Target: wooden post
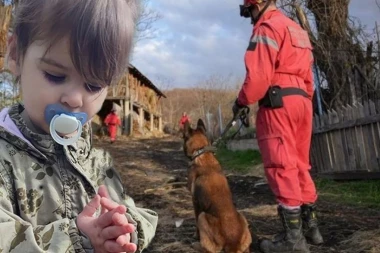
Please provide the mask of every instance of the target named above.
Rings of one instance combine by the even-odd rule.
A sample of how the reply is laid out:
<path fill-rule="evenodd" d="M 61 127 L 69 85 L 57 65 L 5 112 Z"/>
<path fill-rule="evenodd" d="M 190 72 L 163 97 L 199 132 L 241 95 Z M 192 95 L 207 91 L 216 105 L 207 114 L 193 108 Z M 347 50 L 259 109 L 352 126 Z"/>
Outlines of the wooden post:
<path fill-rule="evenodd" d="M 129 116 L 126 118 L 125 125 L 125 133 L 129 135 L 132 135 L 133 131 L 133 114 L 134 116 L 133 106 L 132 91 L 131 87 L 133 84 L 133 79 L 130 73 L 128 71 L 128 77 L 126 83 L 126 104 L 125 102 L 126 114 Z"/>
<path fill-rule="evenodd" d="M 130 88 L 129 84 L 130 86 L 131 75 L 132 74 L 128 73 L 128 76 L 126 80 L 126 99 L 130 98 Z"/>
<path fill-rule="evenodd" d="M 163 128 L 162 130 L 162 116 L 159 116 L 159 130 L 158 128 L 159 132 L 162 132 Z"/>
<path fill-rule="evenodd" d="M 133 133 L 133 118 L 134 116 L 133 103 L 134 105 L 133 101 L 132 96 L 129 102 L 130 109 L 129 122 L 129 135 L 132 135 Z"/>
<path fill-rule="evenodd" d="M 129 133 L 130 121 L 129 117 L 131 116 L 130 107 L 130 102 L 129 100 L 125 100 L 124 105 L 124 129 L 123 134 L 124 134 L 128 135 Z"/>
<path fill-rule="evenodd" d="M 112 89 L 112 96 L 115 97 L 116 97 L 116 86 L 113 86 Z"/>
<path fill-rule="evenodd" d="M 153 113 L 150 113 L 150 131 L 152 132 L 154 129 L 154 117 Z"/>
<path fill-rule="evenodd" d="M 144 126 L 144 110 L 141 106 L 139 109 L 139 127 L 142 133 Z"/>

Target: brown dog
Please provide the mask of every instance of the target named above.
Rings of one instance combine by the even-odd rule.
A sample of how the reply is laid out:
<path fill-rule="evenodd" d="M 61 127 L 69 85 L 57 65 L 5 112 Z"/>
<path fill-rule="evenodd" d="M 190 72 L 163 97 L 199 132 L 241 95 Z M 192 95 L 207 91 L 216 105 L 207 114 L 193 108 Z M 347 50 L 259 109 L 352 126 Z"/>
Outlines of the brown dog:
<path fill-rule="evenodd" d="M 227 253 L 249 253 L 249 247 L 252 240 L 247 221 L 244 216 L 237 211 L 233 203 L 232 196 L 227 180 L 218 161 L 210 150 L 210 144 L 205 134 L 206 130 L 203 121 L 199 118 L 196 129 L 192 129 L 187 121 L 186 125 L 185 123 L 183 136 L 184 140 L 184 151 L 187 156 L 192 159 L 192 164 L 188 172 L 188 188 L 192 195 L 193 203 L 197 226 L 197 231 L 200 238 L 200 242 L 203 252 L 208 252 L 212 253 L 221 251 L 222 249 Z"/>

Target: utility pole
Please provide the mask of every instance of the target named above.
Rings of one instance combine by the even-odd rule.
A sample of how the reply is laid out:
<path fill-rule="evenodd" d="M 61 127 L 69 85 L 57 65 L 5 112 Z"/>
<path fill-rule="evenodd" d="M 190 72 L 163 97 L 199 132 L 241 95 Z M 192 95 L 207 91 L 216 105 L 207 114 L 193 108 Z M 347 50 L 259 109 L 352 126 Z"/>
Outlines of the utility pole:
<path fill-rule="evenodd" d="M 221 110 L 221 106 L 219 103 L 218 108 L 219 120 L 220 134 L 222 134 L 224 129 L 223 125 L 222 114 Z"/>

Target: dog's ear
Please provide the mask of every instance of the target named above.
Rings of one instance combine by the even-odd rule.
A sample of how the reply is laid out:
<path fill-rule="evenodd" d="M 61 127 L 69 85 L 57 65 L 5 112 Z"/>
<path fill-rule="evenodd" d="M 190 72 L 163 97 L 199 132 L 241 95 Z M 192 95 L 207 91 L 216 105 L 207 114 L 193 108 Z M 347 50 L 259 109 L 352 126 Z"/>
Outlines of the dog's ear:
<path fill-rule="evenodd" d="M 200 130 L 204 133 L 202 134 L 206 134 L 206 128 L 204 122 L 203 123 L 202 119 L 199 119 L 197 123 L 197 130 Z"/>
<path fill-rule="evenodd" d="M 183 133 L 183 137 L 184 139 L 188 139 L 191 135 L 193 130 L 191 127 L 189 122 L 187 120 L 184 125 Z"/>

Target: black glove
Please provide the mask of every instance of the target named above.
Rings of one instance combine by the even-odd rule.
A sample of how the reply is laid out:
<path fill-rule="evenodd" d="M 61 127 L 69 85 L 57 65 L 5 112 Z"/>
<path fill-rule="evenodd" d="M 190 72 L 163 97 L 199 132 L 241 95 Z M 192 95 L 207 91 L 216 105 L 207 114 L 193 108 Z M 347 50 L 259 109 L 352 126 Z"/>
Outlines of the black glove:
<path fill-rule="evenodd" d="M 246 106 L 241 105 L 238 103 L 238 99 L 236 99 L 233 105 L 232 110 L 234 117 L 236 117 L 240 110 Z"/>

